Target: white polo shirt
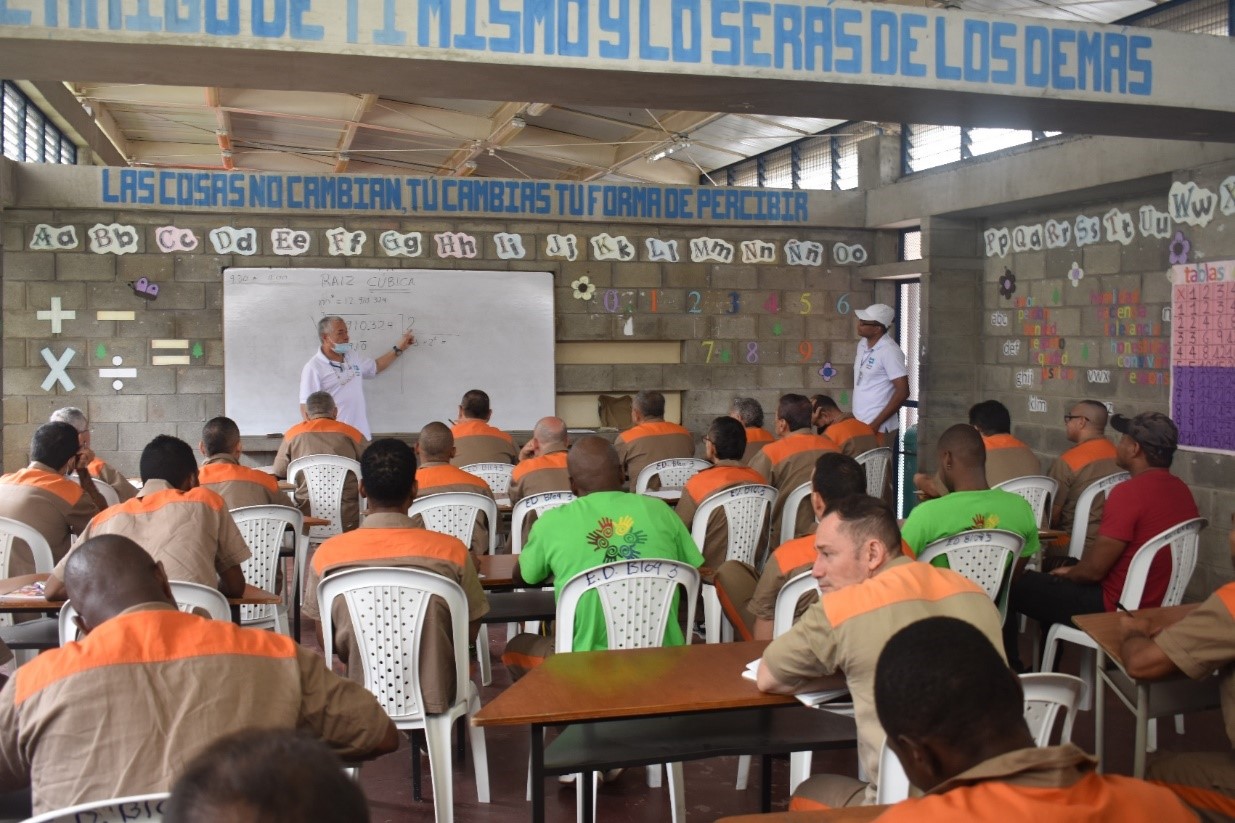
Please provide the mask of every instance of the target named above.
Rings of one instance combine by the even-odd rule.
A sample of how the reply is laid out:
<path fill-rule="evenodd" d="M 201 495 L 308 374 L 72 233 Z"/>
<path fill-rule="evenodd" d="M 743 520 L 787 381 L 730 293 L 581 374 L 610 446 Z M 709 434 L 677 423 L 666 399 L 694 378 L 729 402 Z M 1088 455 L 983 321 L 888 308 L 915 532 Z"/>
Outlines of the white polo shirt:
<path fill-rule="evenodd" d="M 894 394 L 893 380 L 907 375 L 905 355 L 891 337 L 886 334 L 871 348 L 865 339 L 858 340 L 855 362 L 855 385 L 853 393 L 853 414 L 858 420 L 870 424 L 886 406 Z M 899 427 L 899 418 L 894 413 L 879 429 L 884 432 L 895 430 Z"/>
<path fill-rule="evenodd" d="M 343 363 L 335 363 L 327 359 L 320 349 L 303 367 L 300 384 L 300 403 L 304 404 L 310 394 L 319 391 L 328 391 L 334 399 L 338 410 L 337 421 L 354 427 L 362 433 L 366 440 L 371 438 L 362 380 L 375 377 L 377 373 L 376 362 L 371 359 L 358 357 L 350 352 L 344 355 Z"/>

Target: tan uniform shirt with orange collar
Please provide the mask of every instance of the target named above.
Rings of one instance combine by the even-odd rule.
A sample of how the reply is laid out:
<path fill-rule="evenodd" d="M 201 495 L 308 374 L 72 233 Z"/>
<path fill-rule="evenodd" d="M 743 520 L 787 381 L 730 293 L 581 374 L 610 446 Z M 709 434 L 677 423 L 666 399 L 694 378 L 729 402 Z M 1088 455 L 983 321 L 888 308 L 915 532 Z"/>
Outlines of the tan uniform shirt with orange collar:
<path fill-rule="evenodd" d="M 885 736 L 874 709 L 874 674 L 878 656 L 891 636 L 909 624 L 932 616 L 948 616 L 964 620 L 982 631 L 996 648 L 1002 650 L 1001 618 L 989 596 L 975 584 L 955 572 L 900 557 L 889 560 L 876 575 L 863 582 L 825 594 L 790 631 L 771 642 L 762 659 L 779 682 L 796 688 L 818 677 L 843 670 L 854 704 L 858 738 L 858 756 L 871 782 L 866 791 L 866 803 L 874 803 L 880 751 Z"/>
<path fill-rule="evenodd" d="M 833 441 L 842 453 L 855 458 L 863 453 L 882 446 L 882 437 L 878 434 L 867 424 L 850 415 L 846 415 L 839 420 L 827 427 L 822 433 Z"/>
<path fill-rule="evenodd" d="M 746 427 L 745 431 L 747 444 L 741 461 L 742 465 L 748 465 L 754 456 L 769 444 L 775 441 L 774 435 L 762 428 L 754 427 Z"/>
<path fill-rule="evenodd" d="M 765 481 L 759 473 L 735 460 L 717 460 L 714 465 L 695 474 L 685 484 L 675 510 L 688 530 L 693 531 L 693 521 L 700 504 L 715 493 L 738 486 L 752 484 L 762 485 Z M 728 523 L 723 509 L 718 509 L 709 517 L 703 545 L 699 547 L 704 557 L 704 565 L 714 571 L 726 560 L 729 536 Z"/>
<path fill-rule="evenodd" d="M 533 495 L 556 491 L 569 491 L 570 487 L 567 463 L 568 449 L 564 446 L 559 446 L 534 457 L 522 461 L 514 467 L 509 488 L 509 497 L 512 506 L 525 498 Z"/>
<path fill-rule="evenodd" d="M 278 481 L 272 474 L 240 465 L 237 459 L 229 454 L 219 454 L 208 458 L 199 469 L 199 484 L 223 497 L 229 509 L 262 505 L 294 506 L 290 498 L 278 488 Z"/>
<path fill-rule="evenodd" d="M 453 466 L 460 467 L 477 463 L 503 463 L 514 464 L 518 462 L 518 451 L 511 435 L 490 425 L 485 421 L 474 419 L 461 419 L 454 424 L 451 430 L 454 438 L 456 453 L 455 457 L 450 461 Z"/>
<path fill-rule="evenodd" d="M 463 492 L 482 495 L 490 500 L 494 499 L 491 489 L 483 479 L 462 470 L 448 463 L 440 462 L 426 462 L 417 468 L 416 475 L 417 494 L 416 501 L 431 495 L 458 492 Z M 470 542 L 471 550 L 477 554 L 484 554 L 489 552 L 489 529 L 491 525 L 485 513 L 478 513 Z M 423 519 L 419 514 L 411 519 L 415 528 L 425 528 Z"/>
<path fill-rule="evenodd" d="M 1235 749 L 1235 664 L 1235 618 L 1235 583 L 1228 583 L 1215 591 L 1201 605 L 1178 622 L 1165 628 L 1154 637 L 1154 641 L 1179 669 L 1191 679 L 1204 679 L 1215 671 L 1219 672 L 1220 698 L 1226 733 L 1231 744 Z M 1235 774 L 1235 758 L 1230 767 Z"/>
<path fill-rule="evenodd" d="M 359 430 L 347 424 L 328 418 L 316 418 L 296 425 L 287 431 L 277 453 L 273 466 L 274 475 L 281 478 L 287 476 L 287 469 L 290 462 L 299 458 L 317 454 L 328 454 L 342 456 L 359 461 L 368 443 Z M 360 512 L 357 480 L 349 474 L 344 482 L 342 504 L 342 527 L 345 532 L 359 526 Z M 296 504 L 307 517 L 311 514 L 307 484 L 302 476 L 297 482 L 294 496 Z"/>
<path fill-rule="evenodd" d="M 87 467 L 91 476 L 111 486 L 116 492 L 120 502 L 124 502 L 135 497 L 138 489 L 119 471 L 107 463 L 96 457 Z"/>
<path fill-rule="evenodd" d="M 774 545 L 813 532 L 815 524 L 813 510 L 806 504 L 800 506 L 794 535 L 780 535 L 780 524 L 785 501 L 788 495 L 801 485 L 810 481 L 814 466 L 819 456 L 826 452 L 839 450 L 834 441 L 823 435 L 814 434 L 808 427 L 792 432 L 779 440 L 767 446 L 751 460 L 750 466 L 761 474 L 768 484 L 775 487 L 779 494 L 772 513 L 772 538 Z"/>
<path fill-rule="evenodd" d="M 685 427 L 659 419 L 650 419 L 621 433 L 614 443 L 621 464 L 632 491 L 641 470 L 650 464 L 662 460 L 693 457 L 695 453 L 694 436 Z M 659 483 L 650 487 L 659 489 Z"/>
<path fill-rule="evenodd" d="M 1024 443 L 1010 434 L 982 435 L 986 451 L 986 474 L 988 485 L 992 488 L 1005 481 L 1021 477 L 1041 474 L 1041 464 L 1035 453 Z"/>
<path fill-rule="evenodd" d="M 73 534 L 81 534 L 99 510 L 78 484 L 36 460 L 26 468 L 0 476 L 0 516 L 11 518 L 31 526 L 46 538 L 55 561 L 59 562 L 69 551 Z M 9 577 L 34 573 L 33 557 L 24 542 L 19 542 L 14 548 L 9 567 Z"/>
<path fill-rule="evenodd" d="M 33 785 L 34 814 L 91 800 L 167 791 L 188 762 L 219 737 L 248 728 L 306 729 L 344 756 L 368 753 L 389 734 L 390 721 L 369 691 L 330 672 L 319 655 L 276 633 L 248 629 L 183 613 L 163 602 L 136 605 L 100 625 L 82 640 L 45 653 L 20 668 L 0 692 L 0 789 Z"/>
<path fill-rule="evenodd" d="M 359 530 L 327 539 L 316 551 L 310 565 L 303 607 L 304 617 L 320 621 L 318 587 L 322 579 L 335 572 L 369 566 L 382 566 L 422 569 L 433 572 L 460 585 L 466 597 L 469 623 L 477 621 L 489 611 L 489 605 L 473 562 L 462 542 L 452 537 L 415 526 L 409 517 L 397 513 L 369 514 Z M 426 618 L 420 655 L 421 683 L 427 713 L 441 713 L 453 705 L 456 692 L 454 652 L 449 611 L 444 601 L 436 598 Z M 341 597 L 331 604 L 336 653 L 347 665 L 348 678 L 360 683 L 364 682 L 363 666 L 346 602 Z"/>
<path fill-rule="evenodd" d="M 100 534 L 120 535 L 132 539 L 156 560 L 161 562 L 169 579 L 216 587 L 220 573 L 247 560 L 251 553 L 221 497 L 210 490 L 198 487 L 186 492 L 174 488 L 164 480 L 148 480 L 135 500 L 109 507 L 94 518 L 81 535 L 81 541 Z M 61 560 L 51 574 L 63 582 L 65 561 Z"/>
<path fill-rule="evenodd" d="M 1121 471 L 1116 461 L 1116 446 L 1103 436 L 1080 443 L 1066 451 L 1051 466 L 1048 475 L 1059 483 L 1056 499 L 1064 501 L 1058 528 L 1071 532 L 1074 524 L 1076 505 L 1082 493 L 1094 482 Z M 1094 500 L 1090 510 L 1085 545 L 1087 549 L 1097 537 L 1105 501 L 1105 494 Z"/>
<path fill-rule="evenodd" d="M 944 823 L 997 820 L 1006 823 L 1088 823 L 1092 821 L 1140 821 L 1144 823 L 1177 823 L 1197 821 L 1197 816 L 1168 788 L 1128 777 L 1098 774 L 1095 760 L 1073 744 L 1059 746 L 1021 749 L 991 758 L 933 788 L 928 795 L 899 802 L 879 817 L 880 823 Z"/>

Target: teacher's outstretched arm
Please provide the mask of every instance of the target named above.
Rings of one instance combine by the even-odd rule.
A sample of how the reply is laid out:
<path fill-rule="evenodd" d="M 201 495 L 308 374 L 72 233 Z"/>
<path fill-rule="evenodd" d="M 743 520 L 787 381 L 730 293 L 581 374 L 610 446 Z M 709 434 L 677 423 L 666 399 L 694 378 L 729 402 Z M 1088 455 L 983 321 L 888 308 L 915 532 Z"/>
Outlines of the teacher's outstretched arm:
<path fill-rule="evenodd" d="M 375 366 L 378 373 L 382 372 L 387 368 L 408 348 L 414 344 L 414 334 L 409 330 L 404 333 L 399 342 L 384 354 L 375 359 Z"/>

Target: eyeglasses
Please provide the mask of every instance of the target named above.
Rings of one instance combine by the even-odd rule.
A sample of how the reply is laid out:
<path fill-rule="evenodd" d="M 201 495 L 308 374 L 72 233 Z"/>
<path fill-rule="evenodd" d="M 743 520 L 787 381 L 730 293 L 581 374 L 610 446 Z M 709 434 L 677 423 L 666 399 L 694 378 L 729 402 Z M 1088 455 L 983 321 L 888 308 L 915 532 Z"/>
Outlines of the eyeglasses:
<path fill-rule="evenodd" d="M 1064 415 L 1063 417 L 1065 424 L 1069 422 L 1074 419 L 1080 419 L 1089 422 L 1088 418 L 1087 418 L 1082 415 Z"/>

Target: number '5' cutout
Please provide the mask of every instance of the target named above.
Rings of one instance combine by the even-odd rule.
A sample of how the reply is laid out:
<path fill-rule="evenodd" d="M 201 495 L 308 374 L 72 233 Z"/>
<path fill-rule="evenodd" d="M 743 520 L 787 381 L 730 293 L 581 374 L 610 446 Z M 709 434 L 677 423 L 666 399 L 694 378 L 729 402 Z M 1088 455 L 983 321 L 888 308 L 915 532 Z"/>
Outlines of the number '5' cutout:
<path fill-rule="evenodd" d="M 803 293 L 800 298 L 800 315 L 806 315 L 810 313 L 812 309 L 812 304 L 810 298 L 810 293 Z"/>

